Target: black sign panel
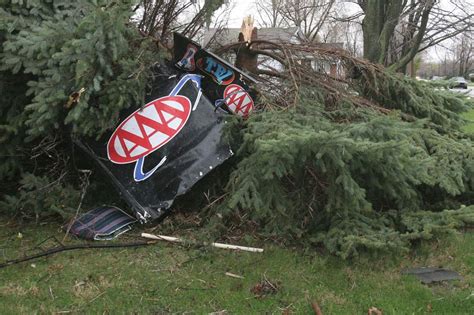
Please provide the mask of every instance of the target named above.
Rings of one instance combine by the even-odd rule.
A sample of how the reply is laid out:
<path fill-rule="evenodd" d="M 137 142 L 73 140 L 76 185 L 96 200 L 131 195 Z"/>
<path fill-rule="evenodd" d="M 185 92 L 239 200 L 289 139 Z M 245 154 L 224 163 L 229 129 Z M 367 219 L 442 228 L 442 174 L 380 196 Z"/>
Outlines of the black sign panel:
<path fill-rule="evenodd" d="M 225 122 L 226 112 L 215 107 L 202 92 L 200 75 L 183 73 L 168 77 L 158 76 L 153 83 L 145 105 L 136 107 L 122 113 L 120 123 L 111 133 L 107 134 L 98 141 L 91 139 L 77 139 L 76 143 L 93 157 L 109 176 L 122 195 L 135 212 L 138 219 L 143 222 L 161 217 L 172 204 L 176 197 L 186 192 L 200 179 L 231 156 L 232 152 L 229 146 L 222 138 L 222 132 Z"/>

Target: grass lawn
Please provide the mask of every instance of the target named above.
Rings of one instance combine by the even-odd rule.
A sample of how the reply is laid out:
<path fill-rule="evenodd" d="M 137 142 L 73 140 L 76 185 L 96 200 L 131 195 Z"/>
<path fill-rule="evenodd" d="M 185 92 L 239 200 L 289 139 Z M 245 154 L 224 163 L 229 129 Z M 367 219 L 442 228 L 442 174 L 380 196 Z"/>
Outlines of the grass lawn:
<path fill-rule="evenodd" d="M 414 251 L 401 256 L 362 258 L 352 261 L 342 261 L 338 258 L 324 254 L 284 248 L 250 240 L 248 244 L 265 247 L 265 253 L 246 253 L 204 248 L 188 248 L 162 243 L 141 248 L 81 250 L 61 253 L 34 261 L 0 269 L 0 314 L 64 313 L 119 314 L 125 313 L 166 314 L 172 313 L 203 314 L 225 310 L 230 314 L 314 314 L 309 301 L 317 301 L 324 314 L 367 314 L 369 307 L 376 307 L 386 314 L 474 314 L 474 232 L 466 232 L 421 245 Z M 53 235 L 62 240 L 63 235 L 56 224 L 18 226 L 4 222 L 0 230 L 0 253 L 3 259 L 23 255 L 41 240 Z M 464 280 L 428 286 L 422 284 L 413 277 L 399 274 L 401 269 L 414 266 L 440 266 L 453 269 L 462 274 Z M 277 291 L 257 298 L 251 289 L 265 278 L 276 286 Z M 139 226 L 118 241 L 128 241 L 139 234 Z M 243 279 L 226 276 L 226 272 L 241 275 Z"/>
<path fill-rule="evenodd" d="M 474 108 L 471 109 L 471 110 L 463 114 L 463 117 L 471 122 L 469 123 L 464 126 L 464 130 L 467 132 L 472 133 L 474 133 Z"/>

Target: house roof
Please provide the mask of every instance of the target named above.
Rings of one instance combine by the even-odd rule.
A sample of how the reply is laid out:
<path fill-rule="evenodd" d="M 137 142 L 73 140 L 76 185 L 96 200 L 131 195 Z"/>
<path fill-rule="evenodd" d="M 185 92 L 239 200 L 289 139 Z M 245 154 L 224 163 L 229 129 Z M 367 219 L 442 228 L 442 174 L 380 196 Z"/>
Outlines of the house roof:
<path fill-rule="evenodd" d="M 202 42 L 203 47 L 215 48 L 229 44 L 238 42 L 239 33 L 241 32 L 241 28 L 228 28 L 220 29 L 210 28 L 204 35 Z M 301 42 L 298 35 L 299 29 L 296 27 L 290 27 L 288 28 L 261 28 L 257 29 L 257 38 L 260 40 L 265 40 L 275 42 L 292 43 L 296 44 Z M 333 43 L 318 43 L 317 45 L 321 48 L 332 50 L 343 49 L 344 47 L 343 43 L 339 42 Z"/>
<path fill-rule="evenodd" d="M 241 33 L 241 28 L 229 28 L 219 29 L 211 28 L 204 34 L 202 45 L 207 47 L 209 43 L 212 39 L 211 46 L 217 45 L 222 46 L 228 44 L 237 42 L 240 31 Z M 298 28 L 296 27 L 290 27 L 288 28 L 261 28 L 257 29 L 257 35 L 259 40 L 267 40 L 277 42 L 294 42 L 297 37 L 296 32 L 297 34 Z"/>

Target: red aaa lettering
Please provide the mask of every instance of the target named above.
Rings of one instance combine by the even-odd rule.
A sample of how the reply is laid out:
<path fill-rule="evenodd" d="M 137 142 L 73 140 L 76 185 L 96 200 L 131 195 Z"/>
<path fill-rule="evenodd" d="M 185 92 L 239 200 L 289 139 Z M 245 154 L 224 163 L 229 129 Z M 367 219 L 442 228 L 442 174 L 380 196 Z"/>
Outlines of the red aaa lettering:
<path fill-rule="evenodd" d="M 225 89 L 224 94 L 225 101 L 230 110 L 236 114 L 242 116 L 247 116 L 253 108 L 254 104 L 253 100 L 247 92 L 240 86 L 235 84 L 231 84 Z"/>
<path fill-rule="evenodd" d="M 184 126 L 189 117 L 191 110 L 191 104 L 188 98 L 181 96 L 168 96 L 153 101 L 149 103 L 140 110 L 136 111 L 124 120 L 115 131 L 112 135 L 107 146 L 109 159 L 113 162 L 119 164 L 131 163 L 148 154 L 158 149 L 168 142 L 179 133 Z"/>

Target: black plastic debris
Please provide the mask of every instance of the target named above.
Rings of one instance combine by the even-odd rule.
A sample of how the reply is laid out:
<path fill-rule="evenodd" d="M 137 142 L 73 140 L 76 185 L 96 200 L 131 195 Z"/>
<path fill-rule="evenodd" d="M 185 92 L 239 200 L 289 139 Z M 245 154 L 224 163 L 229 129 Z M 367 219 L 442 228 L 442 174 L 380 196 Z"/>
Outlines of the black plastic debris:
<path fill-rule="evenodd" d="M 181 76 L 176 71 L 174 76 L 164 76 L 157 75 L 144 106 L 137 106 L 122 113 L 119 125 L 113 130 L 97 141 L 93 139 L 76 139 L 76 143 L 88 153 L 103 169 L 135 212 L 137 218 L 142 222 L 161 218 L 172 204 L 176 197 L 185 193 L 200 179 L 227 159 L 233 154 L 228 143 L 222 139 L 222 133 L 227 113 L 214 107 L 200 91 L 200 77 L 192 74 L 185 74 Z"/>
<path fill-rule="evenodd" d="M 168 211 L 176 197 L 185 193 L 199 180 L 234 154 L 223 136 L 223 130 L 226 118 L 231 114 L 247 116 L 253 111 L 254 103 L 248 84 L 254 82 L 252 78 L 218 57 L 204 50 L 200 46 L 179 34 L 175 34 L 175 59 L 171 65 L 162 64 L 154 69 L 154 76 L 150 81 L 150 87 L 144 104 L 137 104 L 120 113 L 120 120 L 115 128 L 98 140 L 89 138 L 74 139 L 75 143 L 89 154 L 101 167 L 105 173 L 134 211 L 136 217 L 141 223 L 162 218 Z"/>
<path fill-rule="evenodd" d="M 457 272 L 450 270 L 442 268 L 424 267 L 419 267 L 417 268 L 411 268 L 402 270 L 402 274 L 415 275 L 421 282 L 425 284 L 429 284 L 435 282 L 447 281 L 454 280 L 461 280 L 462 278 Z"/>
<path fill-rule="evenodd" d="M 117 207 L 109 206 L 103 206 L 91 210 L 77 218 L 71 224 L 66 227 L 66 231 L 70 226 L 69 233 L 70 233 L 84 239 L 93 240 L 111 240 L 131 229 L 131 224 L 132 224 L 138 221 Z"/>

